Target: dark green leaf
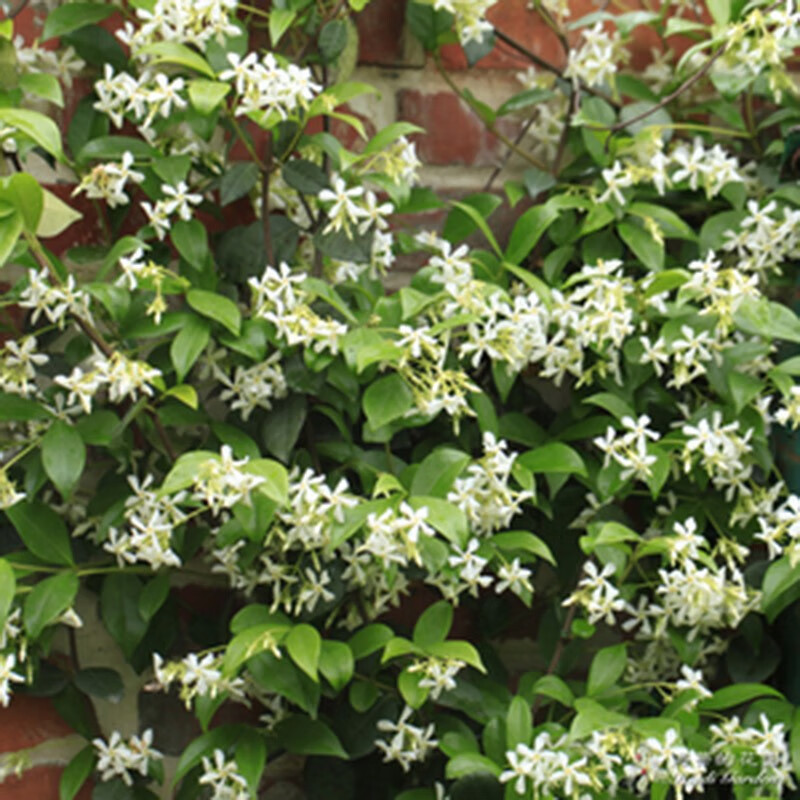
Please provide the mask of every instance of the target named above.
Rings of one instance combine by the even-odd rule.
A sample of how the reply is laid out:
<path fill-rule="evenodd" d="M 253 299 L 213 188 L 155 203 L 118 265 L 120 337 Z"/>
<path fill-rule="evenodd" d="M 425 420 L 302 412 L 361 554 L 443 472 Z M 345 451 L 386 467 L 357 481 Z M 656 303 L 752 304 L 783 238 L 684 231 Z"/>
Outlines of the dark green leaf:
<path fill-rule="evenodd" d="M 74 564 L 69 534 L 60 516 L 49 507 L 38 503 L 20 502 L 4 511 L 25 545 L 35 556 L 50 564 L 69 565 Z"/>
<path fill-rule="evenodd" d="M 64 499 L 68 498 L 79 481 L 85 465 L 86 457 L 86 448 L 80 435 L 76 429 L 62 420 L 57 420 L 52 423 L 42 440 L 41 449 L 42 461 L 45 471 Z"/>
<path fill-rule="evenodd" d="M 227 167 L 220 184 L 220 204 L 225 206 L 248 194 L 256 184 L 259 178 L 259 172 L 256 163 L 249 162 L 235 162 Z"/>
<path fill-rule="evenodd" d="M 210 339 L 210 325 L 200 317 L 192 315 L 181 329 L 170 345 L 170 357 L 175 369 L 178 382 L 182 382 L 198 358 L 205 349 Z"/>
<path fill-rule="evenodd" d="M 297 715 L 293 715 L 279 722 L 275 729 L 275 733 L 281 744 L 288 752 L 303 755 L 315 755 L 330 756 L 345 759 L 349 758 L 337 736 L 329 726 L 320 720 Z"/>
<path fill-rule="evenodd" d="M 124 687 L 120 675 L 112 669 L 97 667 L 80 670 L 75 674 L 73 679 L 76 686 L 84 693 L 115 703 L 119 702 L 124 694 Z"/>
<path fill-rule="evenodd" d="M 26 632 L 31 639 L 36 639 L 47 626 L 55 622 L 73 603 L 79 587 L 79 581 L 77 575 L 70 573 L 62 573 L 45 579 L 36 584 L 30 593 L 26 596 L 23 609 L 23 620 Z"/>
<path fill-rule="evenodd" d="M 90 745 L 84 748 L 74 756 L 64 769 L 59 782 L 59 800 L 73 800 L 95 768 L 96 756 L 94 747 Z"/>

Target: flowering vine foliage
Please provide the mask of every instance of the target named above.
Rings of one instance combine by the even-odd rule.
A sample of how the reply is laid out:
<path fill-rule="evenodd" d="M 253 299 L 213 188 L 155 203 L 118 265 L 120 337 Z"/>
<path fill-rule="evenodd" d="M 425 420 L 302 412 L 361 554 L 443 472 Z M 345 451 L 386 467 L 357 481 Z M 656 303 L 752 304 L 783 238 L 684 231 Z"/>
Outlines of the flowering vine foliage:
<path fill-rule="evenodd" d="M 0 349 L 0 501 L 6 521 L 0 563 L 0 704 L 19 692 L 47 693 L 88 743 L 63 772 L 60 798 L 70 800 L 91 777 L 96 798 L 255 798 L 267 763 L 285 752 L 305 755 L 308 798 L 433 798 L 782 797 L 795 789 L 800 760 L 800 694 L 794 622 L 800 593 L 800 496 L 781 476 L 774 443 L 800 425 L 799 319 L 782 301 L 800 252 L 800 193 L 781 142 L 800 118 L 789 62 L 800 43 L 800 14 L 793 0 L 710 0 L 701 15 L 693 3 L 655 1 L 575 19 L 563 0 L 535 0 L 533 9 L 560 37 L 564 67 L 544 61 L 485 19 L 490 2 L 410 2 L 408 23 L 448 82 L 491 130 L 507 115 L 526 118 L 508 151 L 525 162 L 514 179 L 451 204 L 441 232 L 404 228 L 408 215 L 445 206 L 424 183 L 408 122 L 393 123 L 370 138 L 346 104 L 374 87 L 350 80 L 356 32 L 348 16 L 363 4 L 293 1 L 263 9 L 233 0 L 129 0 L 122 4 L 73 2 L 51 9 L 38 42 L 16 40 L 13 19 L 0 24 L 3 60 L 0 132 L 7 170 L 0 182 L 0 257 L 10 278 L 3 304 L 23 308 L 27 320 Z M 103 623 L 149 692 L 174 692 L 200 723 L 165 783 L 159 730 L 101 731 L 86 710 L 85 695 L 116 696 L 124 689 L 116 672 L 50 659 L 59 629 L 82 624 L 74 605 L 87 596 L 98 604 Z M 494 109 L 461 90 L 439 60 L 440 46 L 460 41 L 471 64 L 502 44 L 531 58 L 517 94 Z M 42 158 L 75 176 L 74 193 L 94 202 L 107 229 L 103 247 L 59 253 L 47 245 L 79 215 L 33 176 Z M 224 587 L 227 599 L 214 619 L 187 621 L 175 589 L 188 581 Z M 47 114 L 78 75 L 90 86 L 63 135 Z M 662 43 L 645 70 L 629 68 L 628 45 L 643 26 Z M 390 294 L 382 279 L 400 257 L 423 264 L 408 286 Z M 523 674 L 513 674 L 501 642 L 525 636 Z M 490 222 L 501 203 L 518 213 L 506 242 Z M 427 601 L 415 620 L 392 611 L 410 595 Z M 216 724 L 220 707 L 244 707 L 246 722 Z M 332 122 L 353 129 L 351 148 L 330 134 Z M 123 16 L 114 36 L 98 24 L 113 13 Z"/>

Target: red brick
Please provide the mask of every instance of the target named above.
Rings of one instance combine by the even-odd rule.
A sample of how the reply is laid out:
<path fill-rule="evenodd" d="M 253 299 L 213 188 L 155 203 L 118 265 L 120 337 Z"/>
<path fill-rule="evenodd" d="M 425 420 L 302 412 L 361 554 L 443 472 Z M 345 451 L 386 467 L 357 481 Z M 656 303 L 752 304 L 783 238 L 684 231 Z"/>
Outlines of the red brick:
<path fill-rule="evenodd" d="M 359 36 L 359 63 L 368 65 L 395 66 L 403 64 L 403 33 L 405 16 L 406 0 L 373 0 L 355 18 Z"/>
<path fill-rule="evenodd" d="M 486 166 L 495 164 L 502 146 L 494 135 L 488 132 L 482 121 L 455 95 L 450 92 L 425 93 L 415 90 L 401 90 L 397 96 L 398 118 L 411 122 L 425 128 L 426 133 L 409 137 L 416 143 L 418 155 L 424 163 L 432 165 L 453 165 Z M 511 130 L 504 119 L 502 129 L 504 134 L 508 136 Z"/>
<path fill-rule="evenodd" d="M 14 696 L 9 706 L 0 712 L 0 753 L 12 752 L 30 748 L 50 739 L 59 738 L 70 735 L 74 732 L 55 709 L 50 700 L 21 694 Z"/>
<path fill-rule="evenodd" d="M 25 771 L 20 777 L 12 776 L 7 778 L 0 786 L 0 800 L 59 800 L 59 783 L 63 767 L 44 766 L 35 768 Z M 92 791 L 92 783 L 86 783 L 76 796 L 76 800 L 90 800 Z"/>

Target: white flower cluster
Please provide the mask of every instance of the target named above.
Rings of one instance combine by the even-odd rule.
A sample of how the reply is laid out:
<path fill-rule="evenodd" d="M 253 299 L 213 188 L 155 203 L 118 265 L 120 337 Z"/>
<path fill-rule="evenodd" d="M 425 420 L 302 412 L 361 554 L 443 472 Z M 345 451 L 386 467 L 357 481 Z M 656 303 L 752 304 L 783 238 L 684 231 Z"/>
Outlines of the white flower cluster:
<path fill-rule="evenodd" d="M 108 781 L 118 777 L 122 779 L 127 786 L 133 786 L 133 779 L 130 772 L 137 772 L 143 776 L 147 776 L 150 762 L 162 759 L 163 755 L 159 751 L 152 747 L 153 735 L 152 729 L 146 729 L 141 736 L 133 735 L 126 742 L 118 731 L 114 731 L 107 743 L 102 737 L 95 738 L 92 742 L 99 757 L 95 768 L 100 772 L 102 781 Z"/>
<path fill-rule="evenodd" d="M 373 559 L 386 564 L 396 563 L 402 566 L 407 566 L 410 559 L 421 566 L 421 560 L 418 546 L 422 537 L 434 537 L 435 530 L 426 522 L 429 512 L 425 506 L 415 510 L 406 502 L 401 502 L 397 509 L 389 508 L 379 515 L 374 513 L 368 515 L 366 522 L 366 537 L 363 544 L 356 550 L 357 554 L 368 554 Z M 385 602 L 378 602 L 378 606 L 383 606 Z M 355 562 L 351 561 L 351 567 L 355 567 Z"/>
<path fill-rule="evenodd" d="M 79 193 L 85 193 L 88 198 L 104 200 L 111 209 L 129 203 L 129 198 L 125 191 L 128 181 L 135 183 L 141 183 L 144 179 L 144 174 L 133 169 L 134 159 L 132 154 L 127 151 L 123 154 L 121 162 L 109 162 L 96 165 L 82 180 L 73 192 L 73 196 Z"/>
<path fill-rule="evenodd" d="M 185 181 L 179 181 L 175 187 L 162 183 L 161 190 L 166 197 L 158 200 L 154 204 L 144 201 L 140 204 L 160 241 L 163 240 L 171 227 L 171 217 L 176 214 L 181 220 L 188 221 L 192 219 L 192 207 L 200 204 L 203 199 L 201 194 L 190 192 L 188 186 Z"/>
<path fill-rule="evenodd" d="M 260 279 L 250 278 L 248 283 L 252 291 L 252 318 L 267 320 L 275 326 L 279 335 L 290 346 L 300 344 L 312 348 L 317 354 L 327 350 L 334 355 L 338 353 L 341 339 L 347 332 L 347 327 L 336 320 L 319 316 L 307 303 L 308 295 L 300 285 L 308 276 L 304 273 L 293 273 L 286 264 L 281 264 L 278 270 L 268 266 Z"/>
<path fill-rule="evenodd" d="M 0 353 L 0 389 L 8 393 L 28 397 L 37 392 L 36 378 L 37 374 L 37 368 L 49 362 L 49 356 L 38 352 L 36 337 L 28 335 L 18 339 L 10 339 L 3 343 Z"/>
<path fill-rule="evenodd" d="M 759 783 L 780 794 L 782 788 L 795 789 L 796 785 L 792 773 L 792 764 L 783 723 L 771 724 L 763 712 L 759 717 L 760 727 L 744 727 L 737 716 L 719 724 L 710 726 L 712 737 L 711 753 L 715 763 L 725 766 L 728 772 L 734 776 L 739 772 L 744 775 L 753 774 L 755 765 L 759 768 L 757 774 Z"/>
<path fill-rule="evenodd" d="M 248 800 L 252 797 L 246 781 L 239 773 L 236 761 L 227 759 L 224 752 L 217 748 L 213 754 L 213 761 L 207 757 L 202 758 L 203 773 L 199 780 L 200 785 L 208 786 L 211 791 L 210 800 Z"/>
<path fill-rule="evenodd" d="M 774 200 L 760 208 L 757 200 L 749 200 L 747 204 L 748 213 L 739 225 L 738 230 L 730 230 L 726 232 L 723 250 L 736 254 L 736 268 L 746 273 L 754 273 L 761 281 L 765 281 L 770 273 L 780 274 L 782 264 L 788 260 L 797 259 L 800 255 L 800 210 L 784 206 L 780 210 Z"/>
<path fill-rule="evenodd" d="M 136 56 L 145 46 L 162 41 L 193 45 L 202 50 L 212 38 L 221 44 L 226 36 L 236 36 L 242 31 L 232 20 L 232 15 L 238 5 L 237 0 L 157 0 L 152 6 L 136 8 L 135 12 L 140 21 L 137 27 L 132 22 L 126 22 L 123 28 L 117 32 L 117 36 Z M 146 60 L 146 56 L 139 57 Z"/>
<path fill-rule="evenodd" d="M 244 700 L 244 681 L 240 678 L 229 678 L 222 675 L 222 656 L 209 653 L 201 657 L 194 653 L 190 653 L 179 662 L 165 662 L 158 653 L 153 653 L 153 666 L 158 688 L 166 691 L 174 682 L 179 685 L 179 696 L 189 710 L 194 699 L 198 697 L 207 697 L 213 699 L 222 694 L 227 694 L 231 699 Z"/>
<path fill-rule="evenodd" d="M 102 389 L 106 389 L 110 403 L 119 403 L 128 397 L 134 401 L 141 395 L 153 397 L 154 389 L 150 384 L 162 375 L 159 370 L 142 361 L 130 359 L 119 351 L 115 351 L 108 357 L 96 351 L 91 362 L 91 369 L 85 372 L 81 367 L 75 367 L 69 376 L 58 375 L 55 379 L 56 383 L 69 391 L 67 403 L 79 402 L 85 414 L 91 413 L 94 396 Z"/>
<path fill-rule="evenodd" d="M 18 661 L 17 653 L 7 653 L 0 656 L 0 705 L 7 708 L 11 699 L 11 683 L 26 683 L 25 677 L 14 671 Z"/>
<path fill-rule="evenodd" d="M 716 410 L 711 413 L 711 420 L 704 416 L 696 425 L 684 424 L 680 430 L 687 438 L 682 455 L 685 471 L 690 471 L 696 460 L 711 478 L 717 488 L 727 488 L 729 500 L 735 489 L 747 491 L 744 482 L 750 477 L 753 467 L 752 461 L 746 458 L 752 450 L 750 443 L 753 431 L 749 428 L 742 436 L 739 432 L 741 423 L 737 420 L 727 424 L 723 424 L 722 412 Z"/>
<path fill-rule="evenodd" d="M 72 46 L 61 46 L 57 50 L 45 49 L 37 40 L 29 46 L 25 45 L 24 39 L 21 35 L 17 35 L 13 42 L 17 65 L 22 74 L 46 73 L 57 77 L 67 89 L 72 89 L 73 79 L 85 68 L 85 62 L 79 57 Z"/>
<path fill-rule="evenodd" d="M 374 745 L 384 753 L 384 762 L 397 761 L 405 772 L 409 772 L 413 763 L 424 761 L 432 750 L 438 745 L 438 741 L 433 738 L 435 733 L 435 727 L 433 723 L 424 728 L 409 724 L 409 720 L 413 713 L 411 707 L 405 706 L 397 722 L 386 719 L 380 720 L 377 724 L 378 730 L 392 735 L 388 740 L 378 738 Z"/>
<path fill-rule="evenodd" d="M 104 77 L 94 83 L 94 87 L 98 98 L 93 107 L 107 116 L 117 128 L 122 126 L 125 115 L 130 113 L 138 125 L 138 129 L 146 139 L 152 140 L 156 134 L 152 126 L 158 116 L 166 120 L 174 110 L 181 110 L 187 107 L 187 101 L 183 94 L 187 85 L 182 77 L 171 79 L 163 72 L 152 73 L 147 70 L 140 75 L 138 79 L 127 72 L 123 71 L 116 74 L 110 63 L 104 66 Z"/>
<path fill-rule="evenodd" d="M 638 793 L 645 793 L 653 783 L 662 782 L 675 787 L 677 800 L 683 797 L 683 793 L 702 792 L 704 788 L 704 779 L 706 772 L 706 761 L 700 753 L 680 743 L 678 733 L 675 728 L 669 728 L 666 733 L 663 741 L 655 737 L 649 737 L 639 747 L 635 756 L 635 763 L 626 765 L 625 773 Z"/>
<path fill-rule="evenodd" d="M 365 234 L 373 225 L 377 231 L 385 231 L 388 227 L 387 217 L 392 213 L 394 206 L 389 202 L 380 203 L 375 193 L 359 185 L 349 188 L 341 176 L 333 175 L 331 180 L 332 188 L 321 190 L 317 197 L 320 203 L 327 207 L 328 223 L 322 233 L 343 231 L 350 237 L 354 226 L 360 234 Z"/>
<path fill-rule="evenodd" d="M 245 457 L 239 460 L 234 459 L 230 445 L 222 445 L 220 455 L 210 458 L 198 466 L 193 486 L 194 490 L 192 497 L 208 506 L 212 514 L 216 516 L 225 509 L 229 509 L 238 503 L 250 504 L 250 492 L 264 482 L 264 478 L 246 470 L 249 459 Z"/>
<path fill-rule="evenodd" d="M 425 659 L 417 661 L 408 668 L 409 673 L 421 673 L 422 677 L 417 684 L 421 688 L 426 688 L 430 690 L 430 698 L 437 701 L 442 692 L 455 689 L 457 685 L 455 677 L 467 664 L 459 659 L 444 659 L 429 657 Z"/>
<path fill-rule="evenodd" d="M 651 183 L 662 196 L 669 187 L 685 184 L 693 191 L 703 188 L 708 199 L 715 198 L 727 184 L 735 182 L 750 183 L 735 156 L 729 155 L 719 143 L 708 149 L 698 136 L 691 145 L 680 140 L 666 155 L 663 151 L 664 144 L 656 127 L 642 132 L 635 137 L 632 156 L 615 161 L 611 167 L 602 170 L 602 178 L 606 188 L 598 197 L 598 202 L 606 202 L 612 198 L 622 206 L 627 202 L 622 189 L 643 183 Z"/>
<path fill-rule="evenodd" d="M 771 496 L 764 496 L 759 504 L 753 503 L 748 517 L 757 514 L 756 519 L 759 530 L 754 537 L 767 544 L 769 560 L 780 557 L 785 552 L 789 559 L 791 567 L 795 568 L 800 561 L 800 497 L 792 493 L 776 508 L 777 497 L 784 487 L 778 484 Z"/>
<path fill-rule="evenodd" d="M 282 368 L 279 362 L 280 353 L 276 352 L 269 358 L 250 367 L 236 366 L 233 381 L 218 369 L 218 376 L 227 388 L 220 394 L 220 399 L 228 404 L 231 410 L 240 412 L 242 420 L 246 422 L 256 408 L 271 410 L 273 400 L 287 397 L 288 389 Z"/>
<path fill-rule="evenodd" d="M 485 37 L 493 32 L 493 25 L 485 19 L 487 12 L 498 0 L 431 0 L 434 10 L 444 10 L 455 16 L 455 25 L 461 45 L 465 46 L 472 42 L 480 43 Z"/>
<path fill-rule="evenodd" d="M 583 42 L 580 48 L 570 49 L 567 66 L 564 72 L 564 77 L 575 78 L 582 81 L 589 87 L 600 86 L 606 83 L 611 83 L 618 70 L 619 63 L 627 60 L 627 54 L 617 31 L 609 34 L 605 29 L 603 22 L 597 22 L 594 26 L 583 31 Z"/>
<path fill-rule="evenodd" d="M 135 476 L 127 477 L 133 493 L 125 502 L 125 518 L 128 528 L 121 534 L 114 527 L 108 529 L 108 541 L 103 545 L 105 550 L 115 556 L 120 566 L 140 562 L 149 563 L 154 571 L 163 566 L 176 567 L 181 566 L 181 560 L 171 548 L 171 536 L 174 529 L 186 520 L 186 516 L 178 506 L 186 497 L 186 493 L 182 492 L 174 496 L 162 496 L 149 488 L 153 483 L 153 476 L 149 474 L 141 484 Z"/>
<path fill-rule="evenodd" d="M 712 249 L 703 258 L 689 262 L 688 269 L 692 271 L 692 278 L 682 286 L 681 294 L 690 293 L 702 303 L 701 316 L 712 315 L 716 318 L 718 326 L 728 332 L 733 327 L 733 317 L 746 297 L 757 299 L 760 295 L 758 288 L 758 275 L 745 273 L 746 266 L 742 262 L 738 262 L 736 267 L 724 268 Z M 782 256 L 777 263 L 784 260 Z"/>
<path fill-rule="evenodd" d="M 556 156 L 562 136 L 569 103 L 568 97 L 563 92 L 554 92 L 554 96 L 536 103 L 536 115 L 526 133 L 526 142 L 533 154 L 538 156 L 546 163 L 552 163 Z M 517 74 L 517 78 L 525 89 L 549 89 L 554 81 L 554 76 L 540 71 L 532 66 L 522 73 Z"/>
<path fill-rule="evenodd" d="M 474 532 L 479 535 L 485 535 L 502 528 L 507 528 L 515 516 L 520 513 L 522 504 L 534 495 L 529 490 L 514 490 L 508 487 L 516 454 L 507 452 L 507 443 L 502 439 L 498 441 L 492 432 L 484 432 L 482 441 L 484 453 L 483 457 L 469 466 L 465 477 L 456 479 L 446 499 L 465 513 Z"/>
<path fill-rule="evenodd" d="M 624 480 L 632 476 L 639 480 L 646 481 L 652 476 L 652 465 L 657 461 L 656 456 L 648 452 L 648 441 L 657 442 L 661 435 L 648 427 L 651 421 L 648 415 L 643 415 L 636 419 L 626 416 L 621 419 L 621 424 L 625 432 L 620 435 L 613 427 L 609 426 L 605 436 L 594 439 L 594 444 L 605 453 L 604 468 L 613 460 L 623 468 L 620 477 Z"/>
<path fill-rule="evenodd" d="M 616 568 L 612 563 L 607 564 L 599 571 L 594 561 L 586 561 L 583 566 L 583 571 L 587 574 L 578 582 L 578 587 L 561 605 L 568 606 L 578 603 L 588 614 L 588 620 L 591 625 L 602 620 L 609 625 L 614 625 L 616 621 L 616 613 L 622 611 L 627 607 L 617 588 L 609 582 L 608 578 L 615 574 Z"/>
<path fill-rule="evenodd" d="M 501 773 L 499 779 L 503 784 L 514 780 L 514 788 L 517 794 L 526 795 L 532 787 L 535 797 L 550 796 L 577 797 L 580 792 L 580 787 L 594 786 L 595 780 L 587 767 L 588 761 L 586 755 L 576 759 L 570 758 L 567 735 L 554 740 L 549 732 L 542 732 L 536 736 L 532 748 L 523 743 L 517 744 L 516 748 L 506 752 L 506 758 L 511 768 Z"/>
<path fill-rule="evenodd" d="M 227 53 L 227 59 L 232 67 L 219 73 L 219 81 L 232 83 L 238 96 L 235 112 L 236 116 L 260 112 L 266 115 L 275 114 L 285 120 L 290 114 L 307 107 L 322 87 L 313 80 L 313 74 L 310 69 L 288 64 L 285 68 L 280 65 L 272 53 L 265 54 L 260 60 L 256 53 L 250 52 L 243 59 L 234 53 Z"/>
<path fill-rule="evenodd" d="M 20 307 L 33 309 L 31 320 L 34 325 L 43 312 L 50 322 L 63 328 L 67 314 L 86 320 L 91 320 L 90 297 L 84 290 L 78 288 L 74 276 L 70 274 L 65 281 L 56 286 L 51 285 L 49 274 L 45 268 L 39 271 L 30 268 L 28 275 L 28 285 L 23 291 L 18 302 Z"/>

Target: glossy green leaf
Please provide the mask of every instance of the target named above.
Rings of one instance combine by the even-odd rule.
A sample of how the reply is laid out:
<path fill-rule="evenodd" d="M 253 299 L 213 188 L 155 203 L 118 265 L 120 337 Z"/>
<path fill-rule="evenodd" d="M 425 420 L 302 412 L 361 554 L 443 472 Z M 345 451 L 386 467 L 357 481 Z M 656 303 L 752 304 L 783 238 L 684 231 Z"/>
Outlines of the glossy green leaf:
<path fill-rule="evenodd" d="M 192 289 L 187 293 L 186 298 L 189 306 L 202 315 L 221 324 L 235 336 L 239 336 L 241 325 L 241 314 L 236 304 L 228 298 L 217 293 L 199 289 Z"/>
<path fill-rule="evenodd" d="M 33 503 L 25 501 L 5 509 L 5 513 L 18 533 L 24 544 L 33 554 L 48 564 L 69 565 L 74 564 L 69 534 L 65 525 L 60 516 L 48 506 L 38 503 Z"/>
<path fill-rule="evenodd" d="M 46 473 L 58 490 L 64 499 L 68 498 L 80 480 L 86 461 L 86 448 L 80 435 L 74 427 L 61 420 L 56 420 L 51 425 L 42 440 L 41 449 L 42 462 Z"/>
<path fill-rule="evenodd" d="M 317 630 L 308 624 L 300 624 L 291 629 L 285 641 L 285 645 L 291 659 L 314 681 L 318 681 L 318 670 L 322 646 L 322 640 Z"/>
<path fill-rule="evenodd" d="M 77 575 L 70 573 L 63 573 L 46 578 L 35 585 L 32 590 L 25 598 L 23 609 L 23 621 L 26 632 L 31 639 L 36 639 L 47 626 L 52 624 L 66 611 L 72 606 L 78 591 L 79 583 Z"/>

